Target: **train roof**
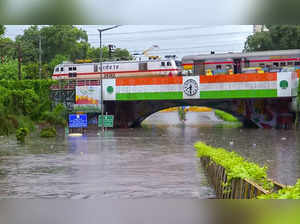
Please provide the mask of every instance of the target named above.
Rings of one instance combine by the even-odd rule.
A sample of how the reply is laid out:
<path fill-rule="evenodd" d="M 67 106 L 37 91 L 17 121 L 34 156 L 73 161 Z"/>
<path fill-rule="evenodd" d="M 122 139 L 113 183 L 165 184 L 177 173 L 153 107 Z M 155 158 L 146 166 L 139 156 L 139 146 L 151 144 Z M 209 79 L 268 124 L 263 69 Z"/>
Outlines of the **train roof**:
<path fill-rule="evenodd" d="M 183 61 L 206 60 L 211 59 L 236 58 L 253 57 L 273 56 L 278 56 L 295 55 L 299 55 L 300 57 L 300 49 L 293 49 L 291 50 L 277 50 L 265 51 L 253 52 L 239 53 L 235 53 L 229 52 L 231 53 L 214 54 L 210 54 L 192 55 L 188 55 L 183 57 L 182 60 Z"/>
<path fill-rule="evenodd" d="M 101 63 L 108 64 L 114 64 L 118 63 L 116 64 L 127 63 L 140 63 L 153 62 L 170 61 L 176 61 L 173 59 L 158 59 L 156 60 L 145 60 L 139 61 L 135 60 L 129 61 L 104 61 Z M 83 63 L 75 63 L 69 62 L 66 62 L 62 63 L 56 66 L 60 66 L 62 65 L 66 66 L 83 65 L 99 65 L 99 62 Z"/>

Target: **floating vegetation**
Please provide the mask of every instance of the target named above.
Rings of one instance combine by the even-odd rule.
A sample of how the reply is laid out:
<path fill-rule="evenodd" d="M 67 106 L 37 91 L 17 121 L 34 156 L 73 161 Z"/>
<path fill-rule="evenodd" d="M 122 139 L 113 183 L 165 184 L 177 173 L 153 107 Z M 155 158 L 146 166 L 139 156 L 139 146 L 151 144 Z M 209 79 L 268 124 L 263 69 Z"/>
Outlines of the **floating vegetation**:
<path fill-rule="evenodd" d="M 232 122 L 239 122 L 239 120 L 235 117 L 230 114 L 220 110 L 215 109 L 217 110 L 214 110 L 216 116 L 221 119 L 225 121 Z"/>

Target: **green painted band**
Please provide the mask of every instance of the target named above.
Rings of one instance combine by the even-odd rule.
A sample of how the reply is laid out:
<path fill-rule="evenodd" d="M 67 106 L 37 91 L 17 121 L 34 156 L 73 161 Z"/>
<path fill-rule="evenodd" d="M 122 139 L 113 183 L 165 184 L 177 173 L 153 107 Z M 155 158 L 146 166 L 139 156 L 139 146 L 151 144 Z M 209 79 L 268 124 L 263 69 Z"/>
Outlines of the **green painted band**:
<path fill-rule="evenodd" d="M 172 100 L 183 99 L 183 93 L 181 92 L 151 92 L 149 93 L 117 93 L 116 96 L 116 100 L 138 100 Z"/>
<path fill-rule="evenodd" d="M 242 98 L 266 98 L 277 97 L 277 89 L 269 89 L 265 90 L 236 90 L 216 91 L 200 91 L 200 99 L 215 99 Z"/>

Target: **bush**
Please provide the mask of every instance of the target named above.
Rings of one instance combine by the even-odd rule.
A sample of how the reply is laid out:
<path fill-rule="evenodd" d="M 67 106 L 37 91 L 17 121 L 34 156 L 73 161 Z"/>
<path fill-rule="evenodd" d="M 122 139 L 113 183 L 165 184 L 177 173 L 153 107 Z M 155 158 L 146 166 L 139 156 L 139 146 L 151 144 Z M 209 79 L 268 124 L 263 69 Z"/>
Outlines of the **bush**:
<path fill-rule="evenodd" d="M 29 134 L 29 130 L 26 128 L 19 128 L 16 132 L 16 137 L 19 142 L 24 143 L 25 141 L 25 137 Z"/>
<path fill-rule="evenodd" d="M 257 164 L 247 161 L 236 153 L 234 152 L 229 152 L 222 148 L 214 148 L 202 142 L 198 142 L 194 145 L 197 150 L 197 157 L 208 157 L 217 164 L 225 168 L 228 178 L 228 182 L 234 178 L 248 179 L 253 181 L 265 188 L 267 190 L 272 190 L 273 185 L 267 178 L 267 167 L 259 167 Z"/>
<path fill-rule="evenodd" d="M 66 107 L 62 104 L 58 104 L 53 110 L 54 111 L 47 111 L 42 114 L 42 120 L 46 121 L 52 125 L 60 125 L 64 126 L 68 123 L 67 122 L 65 118 L 66 111 Z"/>
<path fill-rule="evenodd" d="M 300 178 L 294 186 L 289 186 L 278 191 L 278 192 L 266 195 L 261 195 L 257 198 L 260 199 L 300 199 Z"/>
<path fill-rule="evenodd" d="M 45 128 L 41 130 L 40 137 L 48 138 L 51 137 L 56 137 L 57 133 L 56 134 L 56 129 L 53 127 L 47 127 L 49 128 Z"/>

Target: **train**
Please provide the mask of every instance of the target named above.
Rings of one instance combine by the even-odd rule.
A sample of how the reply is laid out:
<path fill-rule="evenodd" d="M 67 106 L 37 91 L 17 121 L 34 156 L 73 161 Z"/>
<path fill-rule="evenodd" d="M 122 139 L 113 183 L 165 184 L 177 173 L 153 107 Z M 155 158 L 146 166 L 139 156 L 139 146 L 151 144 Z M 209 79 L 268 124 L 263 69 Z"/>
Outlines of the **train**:
<path fill-rule="evenodd" d="M 279 50 L 239 53 L 233 53 L 215 54 L 212 52 L 211 54 L 193 55 L 187 55 L 182 58 L 183 75 L 210 75 L 229 74 L 252 73 L 277 72 L 284 71 L 300 70 L 300 49 L 296 49 L 292 50 Z"/>
<path fill-rule="evenodd" d="M 178 75 L 178 67 L 174 59 L 155 59 L 157 60 L 139 61 L 120 61 L 102 62 L 102 70 L 103 78 L 135 77 L 152 76 L 174 76 Z M 75 80 L 82 79 L 99 79 L 101 70 L 100 63 L 79 63 L 65 62 L 54 67 L 54 71 L 52 77 L 55 80 L 64 79 L 62 80 L 75 79 Z"/>
<path fill-rule="evenodd" d="M 135 77 L 152 76 L 175 76 L 180 75 L 184 76 L 195 75 L 195 76 L 202 75 L 238 74 L 245 73 L 262 73 L 269 72 L 292 71 L 296 71 L 300 72 L 300 49 L 295 49 L 293 50 L 287 50 L 267 51 L 240 53 L 207 54 L 195 55 L 190 55 L 184 56 L 180 62 L 170 58 L 166 59 L 156 59 L 145 61 L 122 61 L 102 62 L 102 68 L 103 78 Z M 56 66 L 53 73 L 52 78 L 56 80 L 62 79 L 67 80 L 95 80 L 100 78 L 100 63 L 78 63 L 66 62 Z"/>

